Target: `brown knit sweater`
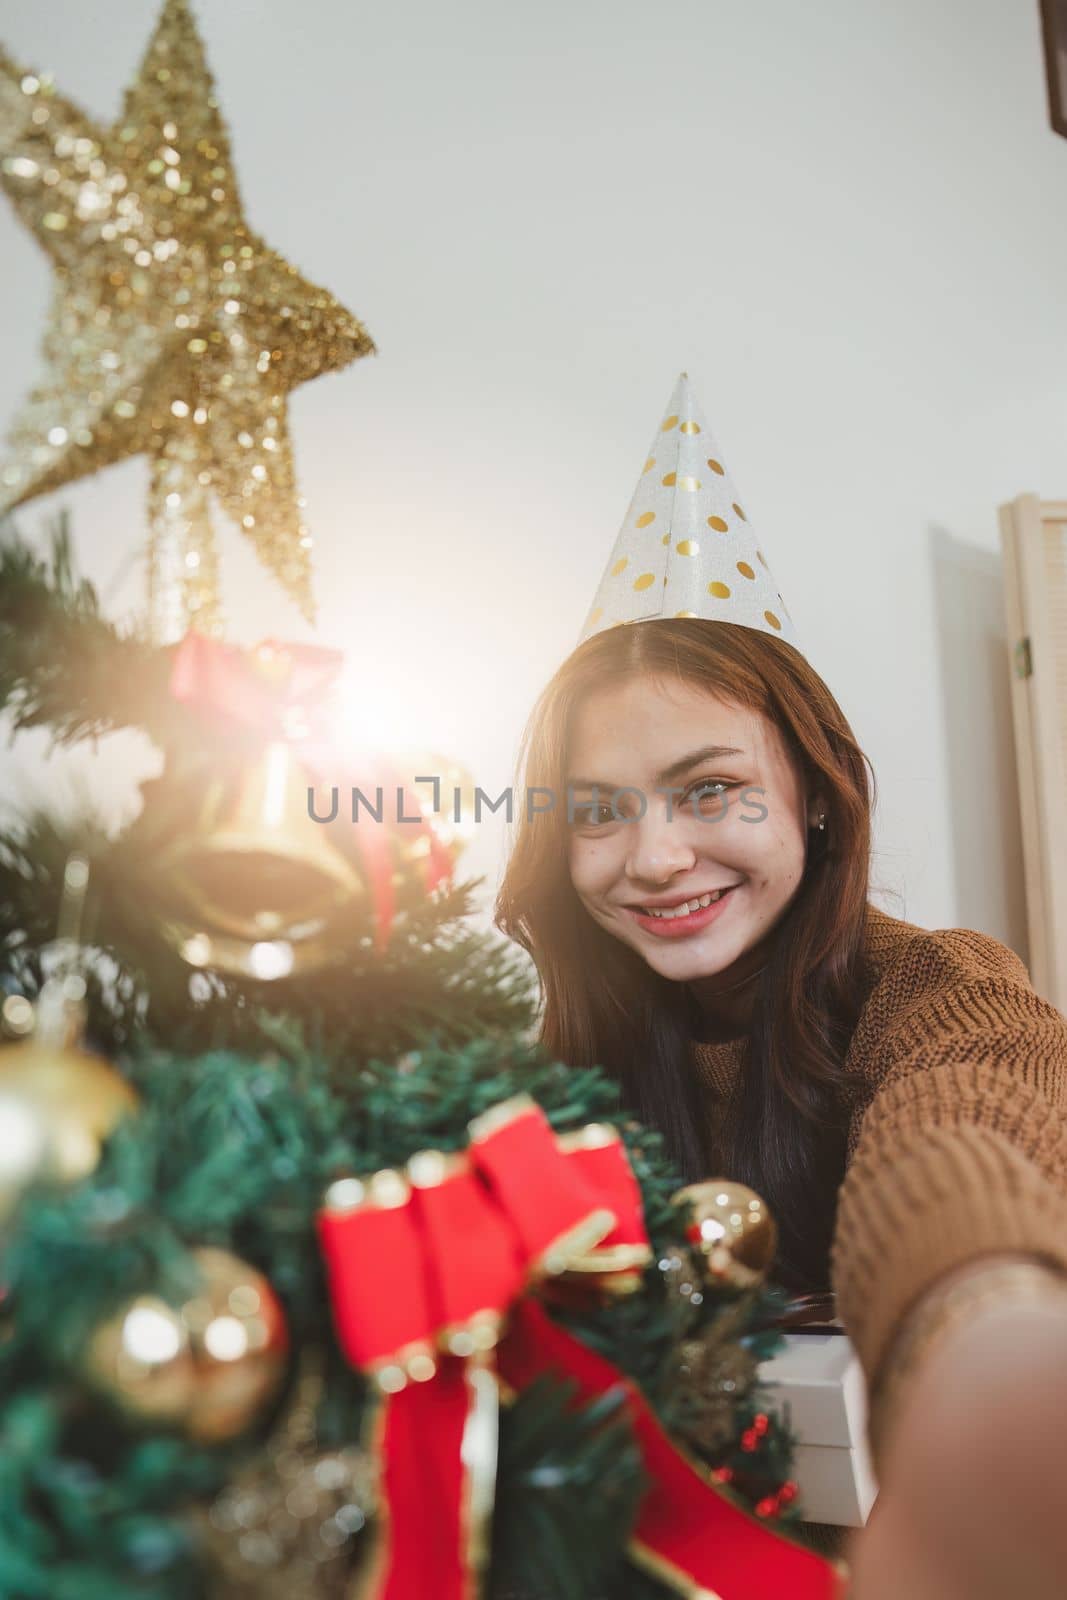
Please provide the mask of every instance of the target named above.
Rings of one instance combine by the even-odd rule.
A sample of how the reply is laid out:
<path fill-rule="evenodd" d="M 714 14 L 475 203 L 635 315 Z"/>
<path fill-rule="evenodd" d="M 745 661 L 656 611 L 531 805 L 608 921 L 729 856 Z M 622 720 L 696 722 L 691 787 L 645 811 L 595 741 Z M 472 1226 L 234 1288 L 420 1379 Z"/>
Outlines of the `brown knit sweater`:
<path fill-rule="evenodd" d="M 1021 959 L 991 936 L 963 929 L 925 930 L 868 905 L 865 957 L 868 988 L 843 1068 L 855 1087 L 831 1258 L 831 1280 L 839 1311 L 871 1387 L 894 1334 L 911 1303 L 944 1272 L 988 1252 L 1017 1251 L 1044 1256 L 1067 1272 L 1067 1018 L 1035 993 Z M 745 1039 L 719 1044 L 693 1043 L 693 1064 L 707 1095 L 711 1149 L 734 1083 L 744 1064 Z"/>

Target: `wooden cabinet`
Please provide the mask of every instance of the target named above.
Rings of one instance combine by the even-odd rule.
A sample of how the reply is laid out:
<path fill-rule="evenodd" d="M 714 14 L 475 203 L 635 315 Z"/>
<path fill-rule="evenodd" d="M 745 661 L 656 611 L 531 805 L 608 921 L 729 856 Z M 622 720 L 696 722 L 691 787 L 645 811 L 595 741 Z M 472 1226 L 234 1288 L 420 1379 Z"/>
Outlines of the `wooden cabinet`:
<path fill-rule="evenodd" d="M 1067 1013 L 1067 502 L 1044 502 L 1034 495 L 1022 495 L 999 509 L 1004 565 L 1004 591 L 1010 653 L 1009 662 L 1023 842 L 1031 979 L 1037 991 Z"/>

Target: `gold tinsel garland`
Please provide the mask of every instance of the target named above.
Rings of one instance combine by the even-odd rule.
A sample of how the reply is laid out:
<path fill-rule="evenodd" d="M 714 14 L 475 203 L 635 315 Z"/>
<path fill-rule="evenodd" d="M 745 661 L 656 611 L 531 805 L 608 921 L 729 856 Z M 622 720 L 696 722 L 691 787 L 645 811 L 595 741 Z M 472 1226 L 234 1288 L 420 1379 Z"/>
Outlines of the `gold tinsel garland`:
<path fill-rule="evenodd" d="M 20 217 L 48 255 L 57 277 L 44 343 L 45 369 L 13 427 L 11 457 L 0 475 L 0 510 L 8 509 L 132 455 L 149 456 L 149 590 L 151 619 L 159 642 L 172 642 L 194 618 L 202 632 L 220 627 L 216 556 L 209 511 L 212 496 L 253 541 L 257 555 L 311 620 L 311 537 L 302 521 L 287 424 L 287 394 L 298 385 L 375 350 L 359 320 L 248 229 L 228 140 L 199 35 L 185 0 L 168 0 L 116 124 L 98 125 L 39 74 L 19 67 L 0 50 L 0 178 Z"/>

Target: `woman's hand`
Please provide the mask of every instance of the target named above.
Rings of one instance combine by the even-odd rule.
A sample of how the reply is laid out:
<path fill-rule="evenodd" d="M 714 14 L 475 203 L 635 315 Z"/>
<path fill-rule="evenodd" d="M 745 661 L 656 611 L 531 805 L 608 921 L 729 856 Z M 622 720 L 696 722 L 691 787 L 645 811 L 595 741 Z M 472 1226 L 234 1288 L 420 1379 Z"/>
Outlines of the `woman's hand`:
<path fill-rule="evenodd" d="M 969 1321 L 953 1328 L 934 1344 L 904 1391 L 884 1445 L 879 1497 L 866 1528 L 853 1535 L 844 1553 L 853 1577 L 848 1600 L 1061 1600 L 1067 1592 L 1067 1291 L 1052 1282 L 1047 1300 L 984 1305 Z"/>

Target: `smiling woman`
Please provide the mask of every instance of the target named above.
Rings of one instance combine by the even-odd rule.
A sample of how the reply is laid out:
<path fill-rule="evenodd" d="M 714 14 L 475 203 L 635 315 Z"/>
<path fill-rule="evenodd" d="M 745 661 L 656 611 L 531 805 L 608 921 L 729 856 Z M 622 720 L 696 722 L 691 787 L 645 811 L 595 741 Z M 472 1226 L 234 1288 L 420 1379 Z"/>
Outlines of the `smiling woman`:
<path fill-rule="evenodd" d="M 757 632 L 699 619 L 662 620 L 637 628 L 610 628 L 581 645 L 547 687 L 526 734 L 526 782 L 574 789 L 573 821 L 556 811 L 524 821 L 497 902 L 500 924 L 534 954 L 547 996 L 542 1037 L 555 1054 L 576 1065 L 599 1061 L 615 1072 L 641 1117 L 662 1129 L 688 1178 L 707 1176 L 713 1149 L 723 1158 L 726 1128 L 710 1126 L 689 1044 L 752 1034 L 747 1090 L 737 1103 L 730 1174 L 760 1190 L 781 1219 L 781 1280 L 807 1290 L 826 1286 L 834 1194 L 844 1172 L 841 1114 L 828 1091 L 841 1075 L 833 1045 L 859 1013 L 870 811 L 867 765 L 842 713 L 802 655 L 788 643 Z M 633 792 L 612 811 L 592 791 Z M 832 854 L 820 818 L 829 810 L 837 820 Z"/>
<path fill-rule="evenodd" d="M 683 382 L 659 431 L 676 439 L 670 451 L 654 441 L 639 485 L 578 646 L 548 683 L 531 716 L 522 747 L 526 784 L 574 791 L 568 807 L 521 818 L 495 908 L 498 925 L 532 954 L 542 985 L 541 1040 L 558 1060 L 608 1068 L 634 1112 L 661 1132 L 686 1178 L 725 1177 L 760 1192 L 779 1223 L 774 1279 L 797 1291 L 831 1291 L 868 1380 L 882 1531 L 915 1539 L 913 1569 L 868 1560 L 858 1600 L 882 1600 L 878 1580 L 934 1574 L 914 1501 L 898 1491 L 921 1456 L 933 1475 L 948 1468 L 930 1428 L 958 1411 L 958 1385 L 922 1386 L 928 1347 L 939 1350 L 943 1374 L 963 1320 L 987 1315 L 994 1294 L 1021 1341 L 1028 1333 L 1033 1297 L 1067 1340 L 1067 1144 L 1067 1019 L 1034 991 L 1022 961 L 996 938 L 963 928 L 928 930 L 886 914 L 868 901 L 874 774 L 834 696 L 804 656 L 766 566 L 711 438 Z M 1007 1442 L 987 1436 L 975 1464 L 981 1482 L 1002 1471 Z M 978 1594 L 967 1578 L 923 1590 L 944 1600 Z M 1067 1366 L 1048 1382 L 1067 1405 Z M 960 1518 L 953 1536 L 962 1545 L 974 1530 Z"/>

